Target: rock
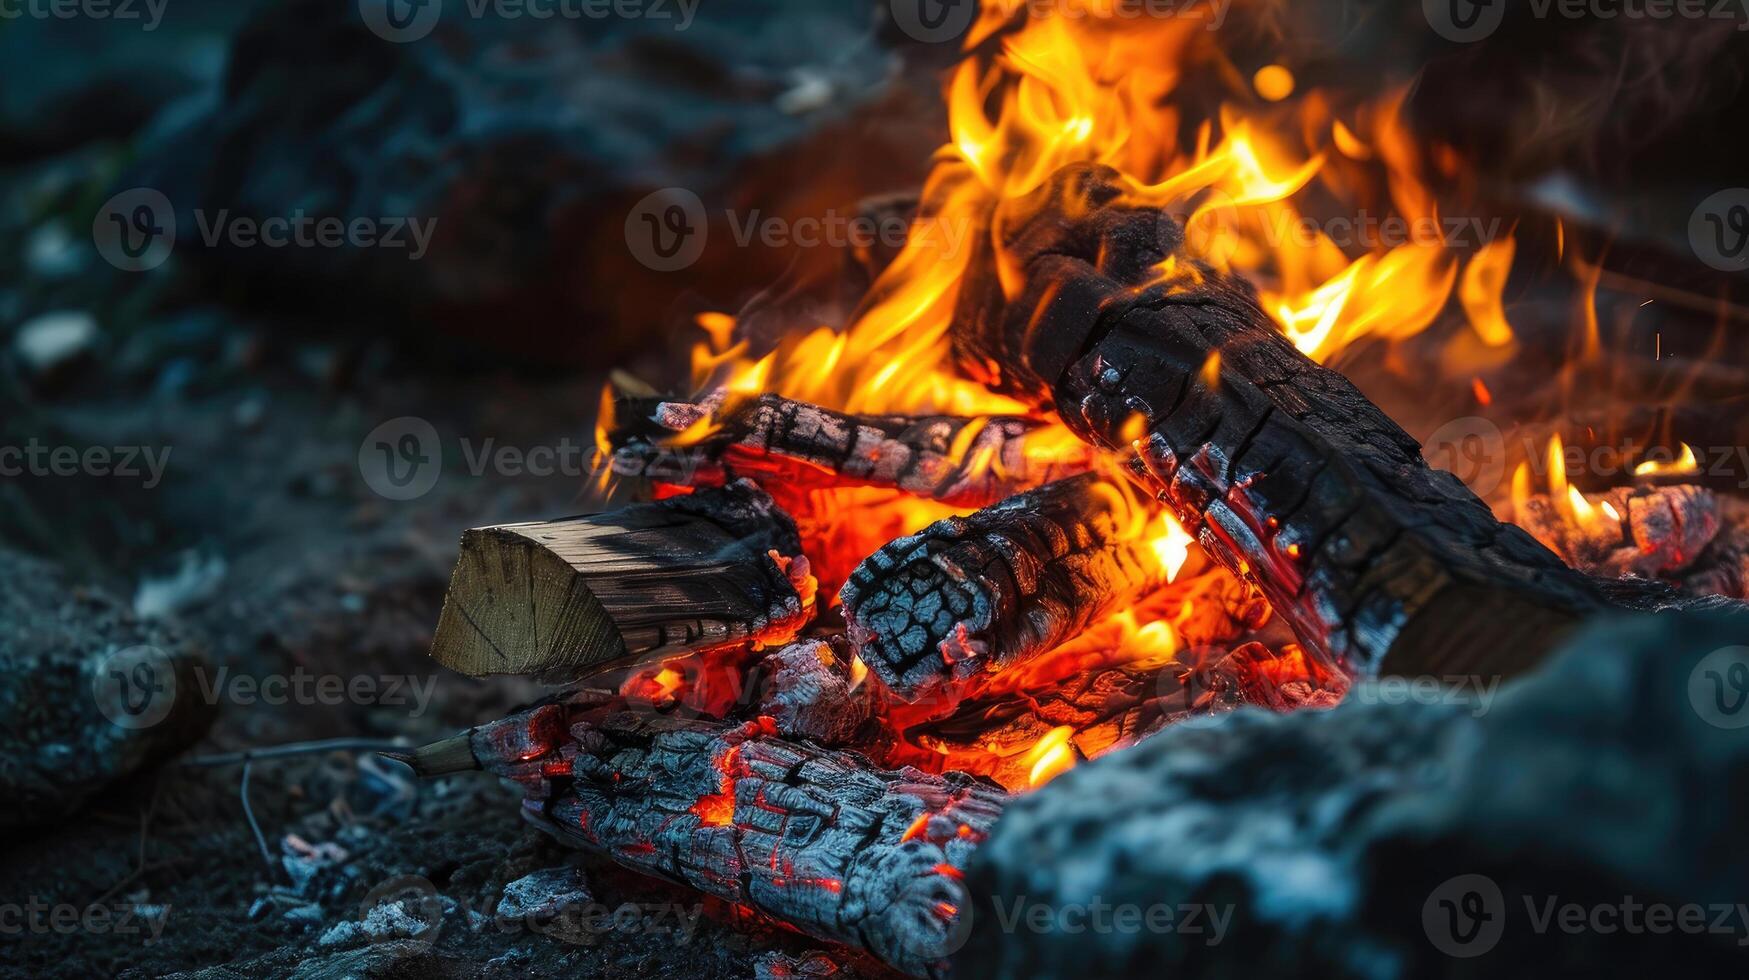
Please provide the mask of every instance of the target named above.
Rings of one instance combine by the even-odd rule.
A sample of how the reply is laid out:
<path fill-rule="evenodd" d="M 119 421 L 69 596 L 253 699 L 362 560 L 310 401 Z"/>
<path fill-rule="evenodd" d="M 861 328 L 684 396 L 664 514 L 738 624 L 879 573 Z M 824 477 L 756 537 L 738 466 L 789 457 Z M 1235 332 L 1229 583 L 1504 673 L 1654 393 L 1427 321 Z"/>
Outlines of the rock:
<path fill-rule="evenodd" d="M 14 829 L 55 821 L 70 814 L 117 779 L 165 759 L 198 738 L 212 718 L 214 708 L 201 697 L 196 672 L 206 665 L 200 649 L 183 630 L 167 622 L 137 619 L 126 603 L 97 590 L 71 588 L 54 565 L 0 548 L 0 794 L 8 803 L 0 813 L 0 829 Z"/>
<path fill-rule="evenodd" d="M 1550 665 L 1493 696 L 1484 681 L 1480 697 L 1388 696 L 1383 688 L 1359 688 L 1336 710 L 1278 715 L 1250 709 L 1169 729 L 1147 742 L 1075 769 L 1011 806 L 967 871 L 975 922 L 954 971 L 991 977 L 1318 976 L 1392 978 L 1518 974 L 1640 975 L 1646 962 L 1679 962 L 1703 973 L 1739 975 L 1749 963 L 1749 925 L 1731 917 L 1727 935 L 1688 928 L 1646 928 L 1648 906 L 1677 911 L 1737 909 L 1749 862 L 1740 834 L 1749 812 L 1749 653 L 1740 624 L 1717 615 L 1669 615 L 1605 622 L 1575 638 Z M 1612 930 L 1550 925 L 1549 908 L 1611 914 Z M 1118 908 L 1134 908 L 1128 927 L 1114 927 Z M 1103 931 L 1085 917 L 1104 905 Z"/>
<path fill-rule="evenodd" d="M 96 318 L 84 311 L 61 311 L 39 315 L 19 327 L 13 346 L 20 361 L 31 373 L 40 376 L 52 374 L 91 352 L 100 336 Z"/>
<path fill-rule="evenodd" d="M 397 45 L 371 33 L 356 3 L 290 0 L 263 9 L 236 35 L 219 96 L 204 114 L 151 140 L 113 190 L 149 187 L 164 193 L 176 210 L 177 262 L 194 261 L 227 296 L 247 287 L 252 302 L 416 332 L 423 353 L 440 352 L 445 337 L 550 365 L 556 352 L 610 358 L 613 344 L 638 340 L 680 278 L 641 266 L 625 244 L 625 226 L 636 202 L 658 187 L 684 187 L 714 205 L 749 187 L 747 168 L 766 160 L 778 193 L 758 197 L 768 218 L 782 194 L 798 195 L 794 149 L 881 98 L 893 73 L 890 51 L 870 35 L 872 4 L 778 0 L 696 5 L 690 25 L 659 17 L 475 17 L 451 2 L 428 37 Z M 295 217 L 433 222 L 427 248 L 377 246 L 271 247 L 204 242 L 201 227 L 221 217 L 231 223 Z M 720 221 L 708 235 L 718 246 L 720 280 L 752 293 L 785 269 L 789 260 L 770 249 L 736 247 Z M 870 154 L 849 164 L 867 169 L 881 186 L 891 180 L 890 163 Z M 683 279 L 690 289 L 704 281 L 709 257 Z"/>
<path fill-rule="evenodd" d="M 499 922 L 544 920 L 558 917 L 569 910 L 592 904 L 594 897 L 581 871 L 569 866 L 545 869 L 523 877 L 506 885 L 496 910 Z"/>

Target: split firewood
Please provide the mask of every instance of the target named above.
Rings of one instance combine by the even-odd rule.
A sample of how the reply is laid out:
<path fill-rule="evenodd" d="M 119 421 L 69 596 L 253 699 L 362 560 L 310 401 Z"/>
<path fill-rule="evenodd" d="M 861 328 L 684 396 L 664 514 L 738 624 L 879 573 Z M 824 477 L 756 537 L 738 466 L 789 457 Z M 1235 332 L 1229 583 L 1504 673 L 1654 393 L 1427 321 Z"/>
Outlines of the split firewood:
<path fill-rule="evenodd" d="M 446 666 L 470 675 L 543 673 L 571 677 L 610 664 L 653 660 L 678 654 L 748 645 L 775 645 L 791 640 L 813 615 L 815 586 L 794 524 L 764 491 L 741 480 L 728 486 L 591 516 L 548 522 L 480 528 L 466 531 L 433 642 L 432 657 Z"/>
<path fill-rule="evenodd" d="M 959 773 L 935 776 L 911 768 L 883 772 L 855 753 L 830 751 L 777 736 L 769 718 L 738 724 L 652 713 L 607 692 L 582 691 L 403 756 L 422 776 L 484 768 L 524 787 L 523 816 L 566 845 L 602 853 L 625 867 L 692 887 L 769 917 L 803 933 L 864 949 L 901 971 L 919 976 L 942 972 L 965 905 L 960 871 L 1000 815 L 1009 797 L 993 784 Z"/>
<path fill-rule="evenodd" d="M 961 292 L 954 339 L 964 367 L 1001 391 L 1056 410 L 1072 430 L 1098 447 L 1130 451 L 1133 475 L 1170 505 L 1213 558 L 1257 583 L 1309 652 L 1353 674 L 1516 673 L 1534 665 L 1584 615 L 1606 604 L 1590 583 L 1520 529 L 1501 523 L 1455 476 L 1428 468 L 1416 443 L 1342 376 L 1309 360 L 1271 324 L 1248 284 L 1184 254 L 1183 231 L 1158 209 L 1126 198 L 1117 173 L 1101 166 L 1067 167 L 1033 195 L 1004 204 L 992 227 L 1001 227 L 1001 277 L 988 234 Z"/>
<path fill-rule="evenodd" d="M 851 639 L 861 659 L 895 693 L 908 700 L 950 696 L 955 682 L 1041 655 L 1166 580 L 1166 567 L 1133 525 L 1148 516 L 1094 473 L 1042 486 L 966 517 L 947 519 L 883 547 L 859 566 L 840 592 Z"/>
<path fill-rule="evenodd" d="M 735 402 L 719 392 L 697 402 L 625 399 L 615 408 L 616 428 L 607 435 L 613 450 L 611 465 L 616 474 L 681 485 L 709 486 L 748 476 L 768 486 L 788 480 L 804 486 L 876 486 L 900 489 L 912 495 L 965 506 L 983 506 L 1046 482 L 1086 471 L 1091 464 L 1091 449 L 1071 439 L 1050 437 L 1063 431 L 1039 420 L 1015 416 L 853 416 L 771 394 Z"/>

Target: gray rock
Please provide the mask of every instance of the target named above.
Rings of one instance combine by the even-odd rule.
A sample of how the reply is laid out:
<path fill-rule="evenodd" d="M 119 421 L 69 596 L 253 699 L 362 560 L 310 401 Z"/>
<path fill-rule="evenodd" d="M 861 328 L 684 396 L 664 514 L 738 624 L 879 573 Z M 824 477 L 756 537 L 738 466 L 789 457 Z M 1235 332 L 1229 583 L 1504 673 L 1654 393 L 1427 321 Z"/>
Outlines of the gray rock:
<path fill-rule="evenodd" d="M 96 590 L 71 587 L 54 565 L 0 548 L 0 794 L 8 803 L 0 813 L 0 830 L 47 823 L 70 814 L 118 778 L 158 762 L 191 743 L 206 729 L 214 710 L 201 696 L 195 671 L 204 664 L 204 655 L 182 629 L 168 622 L 139 620 L 124 602 Z"/>
<path fill-rule="evenodd" d="M 1643 910 L 1637 928 L 1563 930 L 1549 909 L 1620 910 L 1627 905 L 1716 910 L 1736 908 L 1748 879 L 1749 727 L 1749 672 L 1742 625 L 1720 617 L 1668 615 L 1605 623 L 1577 638 L 1552 665 L 1485 700 L 1402 703 L 1355 697 L 1332 711 L 1276 715 L 1250 709 L 1169 729 L 1148 742 L 1077 769 L 1011 806 L 967 874 L 976 922 L 954 965 L 974 976 L 1330 976 L 1370 978 L 1557 974 L 1638 975 L 1653 961 L 1739 975 L 1748 963 L 1749 924 L 1732 913 L 1723 932 L 1652 930 Z M 1166 910 L 1126 928 L 1114 927 L 1119 906 Z M 1096 935 L 1086 916 L 1102 903 L 1106 930 Z"/>
<path fill-rule="evenodd" d="M 14 340 L 14 349 L 21 363 L 34 374 L 48 374 L 91 352 L 100 336 L 96 318 L 84 311 L 60 311 L 39 315 L 20 326 Z"/>

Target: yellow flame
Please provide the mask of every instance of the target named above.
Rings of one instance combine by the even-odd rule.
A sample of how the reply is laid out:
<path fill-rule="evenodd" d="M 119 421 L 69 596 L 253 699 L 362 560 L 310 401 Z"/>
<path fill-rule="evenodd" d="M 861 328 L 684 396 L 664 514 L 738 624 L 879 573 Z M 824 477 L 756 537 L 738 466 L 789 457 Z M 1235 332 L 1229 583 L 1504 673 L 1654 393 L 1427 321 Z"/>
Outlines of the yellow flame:
<path fill-rule="evenodd" d="M 1178 575 L 1190 557 L 1190 550 L 1195 540 L 1171 514 L 1162 514 L 1163 533 L 1151 540 L 1151 546 L 1167 573 L 1167 582 L 1176 581 Z"/>
<path fill-rule="evenodd" d="M 1635 476 L 1643 477 L 1692 474 L 1698 472 L 1699 464 L 1693 448 L 1686 443 L 1682 443 L 1682 452 L 1676 460 L 1668 462 L 1649 460 L 1638 465 L 1634 470 Z"/>
<path fill-rule="evenodd" d="M 1071 726 L 1058 726 L 1039 738 L 1024 756 L 1023 763 L 1030 765 L 1028 785 L 1032 787 L 1040 786 L 1073 767 L 1076 760 L 1070 741 L 1075 732 Z"/>

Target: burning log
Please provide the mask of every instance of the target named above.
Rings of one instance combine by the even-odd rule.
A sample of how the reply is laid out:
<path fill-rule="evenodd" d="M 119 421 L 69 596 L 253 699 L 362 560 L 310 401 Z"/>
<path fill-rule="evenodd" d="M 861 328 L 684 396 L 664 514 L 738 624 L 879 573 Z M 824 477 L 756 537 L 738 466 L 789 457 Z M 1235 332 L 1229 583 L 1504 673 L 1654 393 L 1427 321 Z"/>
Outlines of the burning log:
<path fill-rule="evenodd" d="M 965 774 L 929 775 L 913 769 L 879 771 L 857 754 L 829 751 L 778 737 L 769 718 L 741 724 L 697 720 L 653 713 L 606 692 L 584 691 L 422 749 L 402 758 L 423 775 L 483 768 L 524 786 L 524 817 L 564 844 L 605 854 L 625 867 L 691 887 L 761 913 L 807 934 L 863 948 L 902 971 L 918 976 L 940 971 L 965 903 L 960 871 L 1008 803 L 1002 790 Z"/>
<path fill-rule="evenodd" d="M 804 485 L 882 486 L 899 489 L 916 496 L 967 506 L 983 506 L 1046 482 L 1086 471 L 1092 454 L 1084 445 L 1042 446 L 1048 424 L 1026 417 L 896 416 L 854 416 L 770 394 L 724 407 L 721 392 L 699 403 L 638 399 L 623 400 L 615 412 L 625 422 L 607 437 L 614 447 L 612 465 L 614 473 L 683 485 L 717 485 L 744 476 L 767 483 L 791 479 Z"/>
<path fill-rule="evenodd" d="M 852 641 L 867 666 L 900 696 L 910 699 L 947 693 L 949 683 L 1035 657 L 1068 639 L 1104 615 L 1166 581 L 1167 571 L 1147 542 L 1126 528 L 1136 520 L 1135 507 L 1092 473 L 1047 485 L 962 518 L 950 518 L 888 545 L 863 561 L 840 592 Z"/>
<path fill-rule="evenodd" d="M 987 253 L 971 267 L 984 272 L 962 284 L 954 340 L 963 364 L 998 388 L 1041 405 L 1054 405 L 1071 429 L 1099 447 L 1128 449 L 1135 477 L 1171 504 L 1212 557 L 1253 579 L 1311 652 L 1352 673 L 1517 673 L 1536 663 L 1585 614 L 1606 604 L 1595 588 L 1522 530 L 1502 523 L 1454 477 L 1427 467 L 1415 442 L 1342 376 L 1310 361 L 1273 327 L 1248 284 L 1183 255 L 1183 230 L 1155 208 L 1126 201 L 1115 171 L 1076 165 L 1000 215 L 1002 263 L 1020 279 L 1010 301 Z"/>
<path fill-rule="evenodd" d="M 1575 492 L 1565 499 L 1539 495 L 1523 500 L 1513 516 L 1537 539 L 1579 569 L 1611 577 L 1634 575 L 1647 578 L 1668 577 L 1688 567 L 1705 552 L 1723 527 L 1719 500 L 1712 492 L 1693 485 L 1623 487 L 1613 490 L 1595 504 Z"/>
<path fill-rule="evenodd" d="M 1057 766 L 1092 759 L 1140 741 L 1187 718 L 1220 714 L 1248 705 L 1279 712 L 1335 706 L 1347 688 L 1346 677 L 1323 670 L 1294 644 L 1275 652 L 1260 642 L 1249 642 L 1229 651 L 1209 651 L 1208 657 L 1162 665 L 1122 664 L 1089 670 L 1022 698 L 997 695 L 966 700 L 950 717 L 908 730 L 905 738 L 963 770 L 987 776 L 1015 790 L 1037 785 L 1058 771 L 1048 749 L 1053 732 L 1061 733 L 1065 756 Z"/>
<path fill-rule="evenodd" d="M 433 642 L 432 656 L 447 667 L 472 675 L 549 672 L 572 675 L 604 665 L 742 645 L 787 643 L 813 615 L 814 587 L 794 524 L 758 486 L 744 480 L 721 488 L 591 516 L 549 522 L 478 528 L 466 532 Z"/>

